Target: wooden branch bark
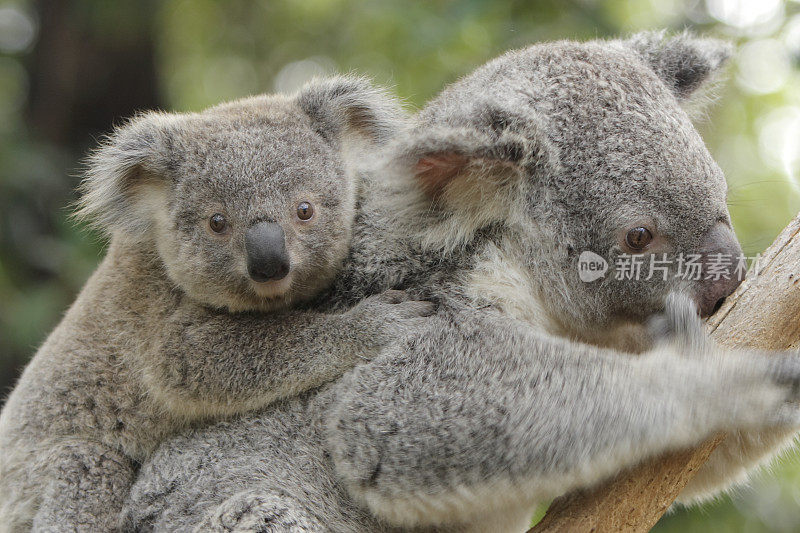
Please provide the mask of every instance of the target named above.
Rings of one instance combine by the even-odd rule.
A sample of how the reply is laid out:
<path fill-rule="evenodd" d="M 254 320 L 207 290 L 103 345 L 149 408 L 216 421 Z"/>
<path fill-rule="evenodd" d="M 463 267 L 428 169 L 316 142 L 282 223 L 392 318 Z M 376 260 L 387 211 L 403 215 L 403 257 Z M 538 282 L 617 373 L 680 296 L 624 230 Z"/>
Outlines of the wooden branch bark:
<path fill-rule="evenodd" d="M 666 511 L 697 470 L 726 436 L 721 434 L 693 449 L 669 454 L 642 464 L 595 488 L 566 495 L 554 501 L 544 518 L 530 533 L 583 531 L 588 532 L 648 532 Z M 719 344 L 731 347 L 755 347 L 774 350 L 781 350 L 800 345 L 800 214 L 783 231 L 759 260 L 760 272 L 750 275 L 724 305 L 708 322 L 709 331 Z"/>

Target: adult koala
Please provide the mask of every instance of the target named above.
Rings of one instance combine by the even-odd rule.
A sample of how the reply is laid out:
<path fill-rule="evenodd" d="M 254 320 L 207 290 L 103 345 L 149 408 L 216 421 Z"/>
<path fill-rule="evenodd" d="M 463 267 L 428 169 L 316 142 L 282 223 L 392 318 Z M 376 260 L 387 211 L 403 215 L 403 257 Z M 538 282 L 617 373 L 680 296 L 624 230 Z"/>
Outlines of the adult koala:
<path fill-rule="evenodd" d="M 438 297 L 440 307 L 427 328 L 328 386 L 252 416 L 173 439 L 143 468 L 127 506 L 126 523 L 130 528 L 284 531 L 383 531 L 406 528 L 458 530 L 523 530 L 535 503 L 596 482 L 655 454 L 694 444 L 720 430 L 787 432 L 796 423 L 800 360 L 794 353 L 765 358 L 750 352 L 724 352 L 699 341 L 661 343 L 637 355 L 621 350 L 621 331 L 642 331 L 641 323 L 663 308 L 667 294 L 687 292 L 707 316 L 735 286 L 735 280 L 686 280 L 673 270 L 679 253 L 740 255 L 726 207 L 724 180 L 682 107 L 728 56 L 728 47 L 716 41 L 647 33 L 624 41 L 556 42 L 507 53 L 449 87 L 420 112 L 415 126 L 389 154 L 390 162 L 367 174 L 350 257 L 327 302 L 347 301 L 392 287 L 408 289 L 417 298 Z M 602 255 L 611 265 L 627 254 L 673 259 L 669 277 L 620 280 L 611 275 L 590 284 L 579 281 L 577 259 L 586 249 Z M 724 449 L 686 491 L 686 499 L 726 485 L 773 449 L 767 444 L 744 457 Z M 694 332 L 693 308 L 673 294 L 672 321 Z"/>

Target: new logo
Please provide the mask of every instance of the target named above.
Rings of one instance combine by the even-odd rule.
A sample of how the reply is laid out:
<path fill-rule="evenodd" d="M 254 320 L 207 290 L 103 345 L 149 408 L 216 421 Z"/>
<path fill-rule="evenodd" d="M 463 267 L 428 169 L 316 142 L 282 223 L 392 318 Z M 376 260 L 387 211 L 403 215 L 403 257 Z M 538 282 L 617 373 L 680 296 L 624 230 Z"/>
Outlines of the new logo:
<path fill-rule="evenodd" d="M 582 282 L 591 282 L 601 278 L 604 276 L 608 269 L 608 263 L 604 258 L 593 252 L 589 251 L 584 251 L 579 255 L 578 264 L 579 276 Z"/>

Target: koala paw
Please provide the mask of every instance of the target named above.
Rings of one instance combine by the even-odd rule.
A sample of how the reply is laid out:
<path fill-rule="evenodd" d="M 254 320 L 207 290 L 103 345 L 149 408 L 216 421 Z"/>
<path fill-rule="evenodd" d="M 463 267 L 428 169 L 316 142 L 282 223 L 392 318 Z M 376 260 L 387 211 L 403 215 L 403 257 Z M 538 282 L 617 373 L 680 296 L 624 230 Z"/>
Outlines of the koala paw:
<path fill-rule="evenodd" d="M 356 309 L 363 313 L 368 313 L 380 318 L 393 318 L 399 320 L 411 320 L 431 316 L 435 311 L 435 305 L 433 302 L 412 300 L 409 294 L 404 291 L 396 290 L 389 290 L 380 294 L 369 297 L 357 305 Z"/>
<path fill-rule="evenodd" d="M 721 352 L 714 362 L 717 367 L 725 369 L 721 385 L 725 391 L 718 398 L 720 408 L 730 411 L 738 422 L 736 428 L 800 427 L 800 356 L 794 352 L 772 353 L 754 350 L 723 353 Z"/>
<path fill-rule="evenodd" d="M 777 427 L 800 427 L 800 352 L 769 352 L 757 350 L 730 350 L 717 346 L 706 332 L 697 310 L 696 303 L 683 294 L 672 293 L 668 296 L 664 313 L 649 319 L 648 329 L 656 345 L 654 351 L 661 364 L 673 370 L 665 370 L 684 376 L 683 380 L 688 386 L 683 395 L 698 420 L 703 420 L 702 424 L 726 430 Z"/>
<path fill-rule="evenodd" d="M 259 491 L 251 490 L 233 496 L 221 504 L 207 516 L 205 520 L 197 527 L 196 531 L 231 532 L 283 533 L 288 532 L 315 532 L 324 530 L 323 525 L 308 515 L 289 495 L 276 493 L 272 491 Z"/>
<path fill-rule="evenodd" d="M 426 323 L 426 319 L 435 313 L 436 307 L 433 302 L 412 300 L 405 291 L 390 290 L 383 293 L 369 297 L 358 304 L 350 311 L 351 317 L 361 324 L 366 324 L 372 332 L 372 341 L 376 349 L 380 349 L 389 344 L 423 327 Z"/>
<path fill-rule="evenodd" d="M 695 356 L 709 352 L 713 347 L 713 343 L 707 334 L 703 323 L 700 318 L 697 304 L 685 294 L 673 292 L 668 295 L 664 312 L 652 317 L 647 324 L 650 335 L 656 345 L 671 345 L 680 355 L 689 356 Z"/>

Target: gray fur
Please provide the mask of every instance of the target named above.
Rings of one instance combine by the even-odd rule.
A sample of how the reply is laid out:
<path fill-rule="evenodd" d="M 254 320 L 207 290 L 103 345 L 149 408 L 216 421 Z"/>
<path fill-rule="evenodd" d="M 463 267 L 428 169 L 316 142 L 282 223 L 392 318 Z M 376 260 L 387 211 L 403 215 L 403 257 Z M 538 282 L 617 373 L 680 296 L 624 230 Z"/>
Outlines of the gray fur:
<path fill-rule="evenodd" d="M 618 281 L 608 277 L 591 285 L 579 282 L 575 263 L 581 250 L 592 250 L 612 261 L 624 251 L 619 232 L 646 221 L 656 233 L 650 253 L 702 252 L 705 235 L 730 232 L 723 178 L 681 106 L 687 85 L 663 76 L 707 66 L 714 44 L 682 35 L 673 41 L 642 34 L 629 41 L 548 43 L 505 54 L 449 87 L 420 112 L 410 131 L 390 150 L 387 163 L 367 172 L 349 259 L 325 302 L 347 301 L 397 286 L 419 297 L 438 297 L 440 308 L 424 328 L 329 385 L 227 424 L 186 434 L 162 446 L 142 470 L 125 510 L 129 528 L 184 529 L 218 522 L 245 501 L 274 502 L 238 518 L 242 527 L 290 508 L 310 521 L 306 530 L 381 531 L 400 529 L 523 530 L 535 503 L 591 485 L 649 457 L 696 443 L 720 430 L 786 431 L 800 422 L 796 406 L 800 368 L 793 352 L 768 358 L 753 352 L 731 352 L 714 346 L 700 333 L 693 300 L 704 291 L 707 281 Z M 737 473 L 726 466 L 698 478 L 714 479 L 710 491 L 726 486 Z M 667 300 L 666 326 L 649 325 L 659 341 L 648 348 L 647 318 L 663 310 Z M 639 347 L 639 356 L 619 349 Z"/>
<path fill-rule="evenodd" d="M 388 531 L 394 529 L 523 530 L 534 504 L 595 483 L 654 455 L 696 443 L 720 430 L 783 431 L 798 425 L 797 396 L 800 368 L 796 353 L 766 358 L 751 352 L 730 352 L 703 342 L 696 333 L 692 307 L 678 296 L 669 299 L 667 337 L 638 355 L 621 351 L 621 332 L 635 333 L 632 344 L 641 346 L 645 319 L 662 310 L 668 293 L 701 294 L 706 283 L 602 280 L 590 285 L 579 282 L 575 263 L 581 250 L 592 250 L 612 261 L 623 252 L 620 231 L 645 222 L 657 232 L 649 253 L 701 252 L 705 236 L 729 224 L 723 177 L 680 105 L 694 78 L 677 73 L 703 71 L 714 43 L 682 36 L 675 42 L 646 34 L 627 42 L 549 43 L 505 54 L 446 89 L 418 115 L 417 123 L 390 153 L 390 162 L 367 174 L 350 255 L 329 299 L 349 300 L 396 286 L 419 296 L 438 295 L 441 307 L 424 328 L 329 385 L 232 422 L 185 434 L 167 443 L 144 465 L 125 510 L 130 528 L 185 529 L 222 520 L 245 502 L 260 502 L 228 526 L 231 530 L 286 511 L 307 521 L 307 530 Z M 723 487 L 739 472 L 712 460 L 707 490 Z"/>
<path fill-rule="evenodd" d="M 284 309 L 311 299 L 332 282 L 349 248 L 359 177 L 350 168 L 360 148 L 382 145 L 405 118 L 393 100 L 360 79 L 338 78 L 312 83 L 294 96 L 258 96 L 191 114 L 145 113 L 118 130 L 91 158 L 80 216 L 92 217 L 111 237 L 108 253 L 64 318 L 31 361 L 5 405 L 0 420 L 0 531 L 16 531 L 32 525 L 36 530 L 114 530 L 137 463 L 143 461 L 164 438 L 191 423 L 259 408 L 330 381 L 359 361 L 370 358 L 430 312 L 432 303 L 411 301 L 398 291 L 373 296 L 337 313 Z M 292 266 L 286 279 L 257 286 L 246 276 L 244 233 L 250 225 L 264 220 L 281 224 Z M 214 212 L 223 212 L 232 225 L 224 236 L 211 233 L 207 222 Z M 294 215 L 300 201 L 312 201 L 316 207 L 314 217 L 303 222 Z"/>

